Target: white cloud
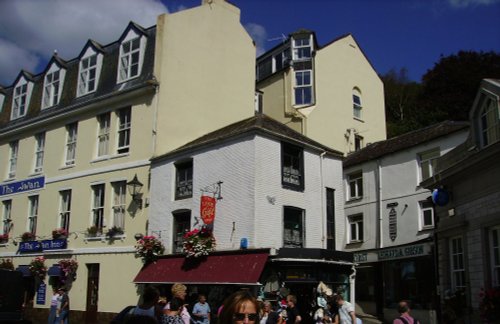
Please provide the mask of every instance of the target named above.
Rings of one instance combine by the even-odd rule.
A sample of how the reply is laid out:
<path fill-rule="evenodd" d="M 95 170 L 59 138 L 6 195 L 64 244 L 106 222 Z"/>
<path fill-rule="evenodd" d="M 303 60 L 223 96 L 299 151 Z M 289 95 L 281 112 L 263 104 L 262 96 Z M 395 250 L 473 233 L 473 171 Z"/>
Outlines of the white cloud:
<path fill-rule="evenodd" d="M 0 72 L 1 70 L 0 84 L 7 86 L 13 83 L 15 78 L 19 73 L 21 69 L 20 66 L 24 69 L 28 71 L 33 71 L 39 63 L 39 59 L 32 53 L 22 48 L 11 42 L 1 39 L 0 40 Z M 4 75 L 9 77 L 4 79 Z"/>
<path fill-rule="evenodd" d="M 167 8 L 158 0 L 48 0 L 44 1 L 36 0 L 1 0 L 0 5 L 0 40 L 3 44 L 0 53 L 0 63 L 8 65 L 9 69 L 0 66 L 0 82 L 11 83 L 19 71 L 23 69 L 34 71 L 32 61 L 28 59 L 37 56 L 46 61 L 50 58 L 54 50 L 57 50 L 62 59 L 72 59 L 78 55 L 86 41 L 90 38 L 104 45 L 117 39 L 125 29 L 129 21 L 134 21 L 144 27 L 149 27 L 156 24 L 156 17 L 160 14 L 167 12 Z M 24 52 L 24 59 L 12 60 L 13 55 L 20 52 Z"/>
<path fill-rule="evenodd" d="M 258 56 L 265 52 L 265 47 L 267 40 L 267 33 L 266 29 L 262 26 L 258 24 L 253 23 L 249 23 L 245 25 L 245 28 L 249 34 L 256 44 L 257 52 L 257 56 Z"/>
<path fill-rule="evenodd" d="M 452 8 L 465 8 L 470 6 L 487 5 L 495 4 L 500 2 L 500 0 L 448 0 L 448 2 Z"/>

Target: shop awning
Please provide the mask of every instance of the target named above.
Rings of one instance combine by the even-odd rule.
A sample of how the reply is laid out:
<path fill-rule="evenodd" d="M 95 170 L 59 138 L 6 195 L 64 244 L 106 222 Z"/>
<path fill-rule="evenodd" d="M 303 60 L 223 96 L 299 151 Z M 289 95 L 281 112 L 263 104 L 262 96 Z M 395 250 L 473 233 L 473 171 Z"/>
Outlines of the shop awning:
<path fill-rule="evenodd" d="M 186 284 L 228 284 L 259 285 L 259 278 L 263 270 L 269 254 L 265 252 L 257 253 L 238 253 L 214 255 L 207 256 L 206 259 L 198 261 L 185 258 L 185 256 L 178 256 L 163 258 L 158 260 L 143 267 L 134 280 L 134 283 L 171 283 L 180 282 Z"/>
<path fill-rule="evenodd" d="M 32 276 L 31 272 L 29 268 L 29 265 L 19 265 L 16 269 L 16 271 L 18 271 L 22 273 L 23 275 L 23 277 L 28 277 Z"/>
<path fill-rule="evenodd" d="M 61 276 L 62 274 L 62 270 L 58 264 L 55 264 L 49 268 L 48 271 L 48 276 Z"/>

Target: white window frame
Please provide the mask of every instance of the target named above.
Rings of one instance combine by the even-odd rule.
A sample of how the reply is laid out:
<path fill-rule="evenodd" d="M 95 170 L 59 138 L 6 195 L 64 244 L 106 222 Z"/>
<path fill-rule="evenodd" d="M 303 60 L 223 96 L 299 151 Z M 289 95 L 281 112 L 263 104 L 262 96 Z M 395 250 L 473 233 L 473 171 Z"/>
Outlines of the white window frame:
<path fill-rule="evenodd" d="M 465 259 L 464 242 L 463 237 L 459 236 L 456 236 L 449 239 L 450 267 L 450 272 L 452 287 L 454 291 L 466 289 L 465 268 Z M 461 277 L 461 282 L 458 282 L 457 277 Z"/>
<path fill-rule="evenodd" d="M 137 77 L 141 74 L 144 57 L 145 50 L 146 46 L 146 37 L 138 33 L 134 30 L 130 29 L 128 33 L 121 43 L 120 48 L 118 67 L 117 83 L 124 82 Z M 132 70 L 134 66 L 137 66 L 137 70 L 134 75 Z M 130 62 L 133 60 L 132 64 Z"/>
<path fill-rule="evenodd" d="M 27 229 L 27 231 L 35 235 L 36 235 L 37 227 L 37 222 L 39 206 L 39 196 L 37 195 L 33 195 L 28 197 L 29 203 Z"/>
<path fill-rule="evenodd" d="M 490 256 L 492 286 L 496 287 L 500 286 L 500 226 L 497 226 L 490 229 L 489 234 Z"/>
<path fill-rule="evenodd" d="M 100 71 L 102 66 L 103 55 L 97 52 L 91 47 L 89 47 L 81 58 L 79 65 L 79 70 L 77 90 L 77 96 L 83 96 L 92 93 L 96 91 L 100 75 Z"/>
<path fill-rule="evenodd" d="M 13 94 L 12 109 L 11 116 L 11 120 L 17 119 L 22 117 L 26 115 L 27 110 L 28 88 L 28 82 L 20 82 L 14 89 Z"/>
<path fill-rule="evenodd" d="M 112 207 L 113 221 L 113 226 L 119 228 L 123 230 L 125 229 L 126 193 L 127 188 L 126 187 L 126 181 L 117 181 L 111 183 L 113 190 L 113 203 Z"/>
<path fill-rule="evenodd" d="M 354 137 L 354 147 L 355 151 L 357 151 L 363 148 L 363 146 L 364 138 L 361 136 L 357 134 L 355 134 Z"/>
<path fill-rule="evenodd" d="M 347 175 L 347 199 L 348 201 L 353 200 L 362 199 L 364 194 L 363 187 L 363 172 L 361 171 L 355 171 L 357 172 L 352 172 Z"/>
<path fill-rule="evenodd" d="M 362 119 L 362 109 L 363 111 L 362 100 L 361 92 L 359 89 L 355 88 L 352 93 L 353 109 L 353 117 L 357 119 Z"/>
<path fill-rule="evenodd" d="M 423 230 L 430 229 L 434 228 L 434 209 L 432 203 L 426 200 L 419 202 L 419 216 L 420 214 L 419 220 L 420 230 Z M 425 217 L 427 213 L 430 213 L 430 220 L 431 220 L 430 224 L 426 224 L 425 221 Z"/>
<path fill-rule="evenodd" d="M 11 228 L 12 216 L 12 200 L 8 199 L 10 200 L 3 200 L 2 203 L 2 207 L 3 211 L 2 220 L 3 224 L 2 229 L 2 234 L 9 234 Z"/>
<path fill-rule="evenodd" d="M 312 36 L 310 35 L 306 38 L 296 38 L 298 39 L 293 38 L 293 59 L 296 60 L 306 60 L 311 59 L 313 50 L 312 47 Z M 307 51 L 308 48 L 309 50 L 309 54 L 305 55 Z"/>
<path fill-rule="evenodd" d="M 59 193 L 60 199 L 59 214 L 59 218 L 58 227 L 60 228 L 64 228 L 68 233 L 69 231 L 70 222 L 71 216 L 71 208 L 72 190 L 70 189 L 66 189 L 64 190 L 60 190 Z"/>
<path fill-rule="evenodd" d="M 59 102 L 61 97 L 63 84 L 64 84 L 65 70 L 60 68 L 54 63 L 51 67 L 47 72 L 44 79 L 44 84 L 42 98 L 42 109 L 48 108 L 57 105 Z"/>
<path fill-rule="evenodd" d="M 95 184 L 91 186 L 93 199 L 92 200 L 91 221 L 91 225 L 96 227 L 98 231 L 102 233 L 103 229 L 105 226 L 105 217 L 104 213 L 105 209 L 105 186 L 104 182 L 99 184 Z"/>
<path fill-rule="evenodd" d="M 440 156 L 440 148 L 434 148 L 423 152 L 418 153 L 418 157 L 420 177 L 420 181 L 423 181 L 433 176 L 435 171 L 437 160 Z"/>
<path fill-rule="evenodd" d="M 0 94 L 0 112 L 1 114 L 3 110 L 3 106 L 5 101 L 5 95 L 1 93 Z"/>
<path fill-rule="evenodd" d="M 364 238 L 364 218 L 362 213 L 358 214 L 350 215 L 348 217 L 348 222 L 349 230 L 348 228 L 349 238 L 349 243 L 358 243 L 363 242 Z"/>
<path fill-rule="evenodd" d="M 500 140 L 500 114 L 498 101 L 488 96 L 486 96 L 482 107 L 481 107 L 479 123 L 481 135 L 481 142 L 483 148 L 497 142 Z"/>
<path fill-rule="evenodd" d="M 20 141 L 16 140 L 9 143 L 10 150 L 9 157 L 8 179 L 12 179 L 15 178 L 16 174 L 17 166 L 18 155 L 19 147 L 19 142 Z"/>
<path fill-rule="evenodd" d="M 179 200 L 193 197 L 193 160 L 175 163 L 175 172 L 176 176 L 175 181 L 175 200 Z"/>
<path fill-rule="evenodd" d="M 298 106 L 309 105 L 313 104 L 314 101 L 313 96 L 313 70 L 300 70 L 298 71 L 294 71 L 294 105 Z M 308 89 L 310 90 L 310 100 L 309 102 L 305 100 L 305 94 Z M 302 102 L 298 102 L 297 90 L 302 93 Z M 307 74 L 309 77 L 309 82 L 306 84 L 307 78 Z"/>
<path fill-rule="evenodd" d="M 68 166 L 73 165 L 75 164 L 76 154 L 77 138 L 78 134 L 78 124 L 79 123 L 76 122 L 69 124 L 66 126 L 67 132 L 66 149 L 65 160 L 65 165 Z"/>
<path fill-rule="evenodd" d="M 43 171 L 44 152 L 45 148 L 45 139 L 46 133 L 42 132 L 35 135 L 35 154 L 34 173 L 39 173 Z"/>
<path fill-rule="evenodd" d="M 121 109 L 117 111 L 118 119 L 117 150 L 117 154 L 122 154 L 130 152 L 130 143 L 132 111 L 131 107 L 127 107 Z M 128 115 L 128 120 L 127 118 Z"/>
<path fill-rule="evenodd" d="M 110 127 L 111 119 L 111 113 L 107 112 L 97 116 L 98 124 L 97 147 L 97 157 L 101 157 L 109 155 L 109 147 L 110 137 L 111 125 Z"/>

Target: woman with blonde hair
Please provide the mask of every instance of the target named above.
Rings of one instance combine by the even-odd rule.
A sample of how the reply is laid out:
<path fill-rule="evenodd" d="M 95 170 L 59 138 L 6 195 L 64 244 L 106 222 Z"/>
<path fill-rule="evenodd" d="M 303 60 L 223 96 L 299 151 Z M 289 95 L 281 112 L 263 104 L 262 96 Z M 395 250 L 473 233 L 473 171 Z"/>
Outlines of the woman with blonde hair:
<path fill-rule="evenodd" d="M 184 304 L 187 293 L 187 287 L 183 284 L 179 283 L 175 283 L 171 288 L 172 296 L 172 298 L 177 298 L 181 300 Z M 189 312 L 185 306 L 187 305 L 183 305 L 180 314 L 185 324 L 190 324 L 191 318 Z M 169 314 L 168 310 L 170 310 L 170 303 L 167 303 L 163 311 L 164 314 Z"/>
<path fill-rule="evenodd" d="M 257 323 L 259 320 L 259 307 L 258 302 L 254 296 L 249 292 L 245 290 L 241 290 L 236 292 L 231 295 L 224 301 L 223 306 L 218 322 L 220 324 L 224 324 Z"/>

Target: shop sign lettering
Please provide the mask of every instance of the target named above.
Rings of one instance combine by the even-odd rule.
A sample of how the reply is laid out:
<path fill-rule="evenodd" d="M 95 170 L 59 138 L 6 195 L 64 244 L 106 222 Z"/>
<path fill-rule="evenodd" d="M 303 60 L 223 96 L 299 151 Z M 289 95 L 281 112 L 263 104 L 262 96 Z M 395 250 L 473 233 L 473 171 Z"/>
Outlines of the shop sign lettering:
<path fill-rule="evenodd" d="M 15 194 L 29 191 L 36 190 L 44 188 L 45 182 L 45 177 L 43 176 L 41 177 L 33 178 L 5 184 L 0 185 L 0 196 Z"/>
<path fill-rule="evenodd" d="M 354 253 L 354 262 L 366 262 L 368 261 L 368 257 L 367 253 Z"/>
<path fill-rule="evenodd" d="M 378 253 L 378 259 L 381 260 L 395 259 L 414 256 L 419 256 L 424 255 L 424 246 L 422 245 L 414 245 L 412 246 L 402 247 L 380 251 Z"/>
<path fill-rule="evenodd" d="M 66 249 L 67 245 L 67 239 L 57 239 L 55 240 L 30 241 L 24 242 L 20 242 L 19 248 L 19 252 L 37 252 L 47 250 L 53 250 Z"/>

